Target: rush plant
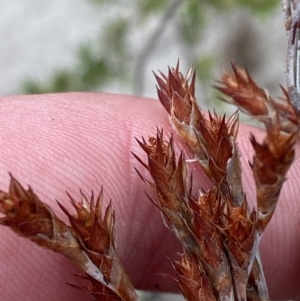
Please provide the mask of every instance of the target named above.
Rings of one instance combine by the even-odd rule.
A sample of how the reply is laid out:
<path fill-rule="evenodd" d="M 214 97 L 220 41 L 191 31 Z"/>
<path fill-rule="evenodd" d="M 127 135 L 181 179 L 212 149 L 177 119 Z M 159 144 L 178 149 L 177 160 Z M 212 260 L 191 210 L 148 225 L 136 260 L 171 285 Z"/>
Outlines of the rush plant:
<path fill-rule="evenodd" d="M 215 87 L 224 94 L 224 100 L 237 106 L 240 110 L 262 122 L 265 127 L 265 138 L 259 143 L 254 136 L 249 138 L 255 153 L 250 164 L 256 187 L 256 210 L 249 208 L 242 184 L 242 170 L 236 141 L 239 125 L 237 112 L 227 119 L 214 112 L 203 112 L 195 99 L 195 73 L 191 68 L 185 76 L 180 72 L 179 63 L 166 74 L 156 75 L 158 99 L 169 115 L 174 132 L 184 141 L 199 169 L 203 170 L 212 183 L 208 190 L 193 191 L 193 178 L 188 168 L 184 151 L 176 155 L 173 136 L 165 138 L 163 130 L 158 127 L 156 136 L 136 141 L 148 157 L 146 161 L 132 154 L 141 165 L 137 172 L 141 178 L 154 192 L 148 199 L 161 211 L 164 223 L 182 244 L 183 251 L 178 260 L 170 260 L 176 272 L 175 282 L 181 294 L 188 300 L 223 301 L 270 300 L 258 247 L 264 232 L 274 213 L 286 175 L 295 157 L 294 147 L 299 137 L 300 100 L 299 57 L 298 46 L 300 34 L 300 1 L 282 1 L 288 42 L 287 61 L 287 89 L 282 88 L 284 98 L 277 100 L 256 84 L 246 70 L 233 64 L 231 73 L 226 71 Z M 0 211 L 4 215 L 0 220 L 1 225 L 8 227 L 17 234 L 41 246 L 62 254 L 83 269 L 88 285 L 83 289 L 93 295 L 95 300 L 122 300 L 131 301 L 138 300 L 138 296 L 117 254 L 115 236 L 115 215 L 111 204 L 104 208 L 102 189 L 98 196 L 88 197 L 81 193 L 79 202 L 69 195 L 75 214 L 69 211 L 58 202 L 59 206 L 69 219 L 69 226 L 60 220 L 48 205 L 43 203 L 30 187 L 26 189 L 12 176 L 8 191 L 0 191 Z M 146 168 L 150 174 L 147 179 L 139 172 L 140 168 Z"/>

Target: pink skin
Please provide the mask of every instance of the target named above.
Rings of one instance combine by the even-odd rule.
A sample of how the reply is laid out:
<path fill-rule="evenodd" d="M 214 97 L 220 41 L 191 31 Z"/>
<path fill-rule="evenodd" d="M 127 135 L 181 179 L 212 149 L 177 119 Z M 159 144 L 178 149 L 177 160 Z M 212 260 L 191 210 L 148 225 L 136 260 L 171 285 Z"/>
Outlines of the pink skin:
<path fill-rule="evenodd" d="M 117 216 L 118 250 L 128 272 L 137 288 L 160 291 L 176 291 L 174 284 L 159 273 L 172 274 L 170 264 L 162 254 L 169 256 L 181 250 L 179 245 L 170 232 L 163 226 L 159 212 L 144 195 L 145 185 L 139 178 L 133 168 L 135 166 L 146 176 L 146 172 L 130 153 L 132 151 L 145 158 L 134 138 L 156 133 L 156 126 L 164 127 L 167 134 L 170 130 L 167 114 L 157 101 L 128 96 L 78 93 L 71 94 L 6 97 L 0 100 L 0 139 L 1 143 L 0 162 L 0 189 L 7 190 L 9 180 L 8 170 L 25 185 L 30 184 L 41 199 L 53 206 L 58 214 L 63 217 L 54 199 L 59 200 L 70 209 L 65 189 L 77 198 L 79 186 L 88 195 L 93 188 L 98 193 L 102 183 L 104 187 L 104 195 L 107 202 L 112 199 Z M 24 239 L 16 237 L 10 230 L 0 227 L 0 288 L 1 300 L 44 300 L 92 300 L 91 296 L 63 284 L 67 282 L 79 282 L 72 274 L 81 273 L 68 260 L 55 253 L 41 249 Z M 262 240 L 261 248 L 264 265 L 272 299 L 300 299 L 300 255 L 300 205 L 299 201 L 300 189 L 298 179 L 300 172 L 299 160 L 296 159 L 282 191 L 278 209 Z M 245 126 L 240 126 L 239 144 L 244 172 L 243 181 L 248 200 L 252 204 L 255 197 L 255 191 L 248 163 L 253 153 L 248 139 L 250 130 L 259 140 L 263 135 L 262 131 Z M 208 181 L 198 172 L 195 177 L 195 184 L 208 188 Z M 189 163 L 192 168 L 196 163 Z"/>

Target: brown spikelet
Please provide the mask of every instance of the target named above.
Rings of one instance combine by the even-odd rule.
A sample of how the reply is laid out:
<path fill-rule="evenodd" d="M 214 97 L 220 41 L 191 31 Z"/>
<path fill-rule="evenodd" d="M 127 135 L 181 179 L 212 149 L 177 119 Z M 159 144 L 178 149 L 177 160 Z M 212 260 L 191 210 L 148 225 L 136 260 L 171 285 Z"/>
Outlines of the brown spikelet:
<path fill-rule="evenodd" d="M 225 117 L 220 117 L 216 114 L 209 113 L 208 120 L 198 106 L 195 99 L 195 91 L 194 87 L 195 83 L 195 73 L 190 69 L 185 77 L 179 71 L 179 65 L 174 69 L 169 69 L 168 77 L 164 75 L 160 78 L 156 76 L 158 80 L 158 95 L 161 102 L 170 114 L 170 120 L 174 129 L 182 138 L 188 146 L 191 152 L 199 162 L 202 168 L 211 180 L 219 183 L 226 173 L 226 165 L 231 156 L 233 159 L 229 168 L 234 166 L 236 174 L 235 181 L 237 181 L 240 174 L 240 170 L 238 158 L 235 147 L 232 143 L 232 139 L 235 139 L 238 131 L 238 123 L 237 114 L 232 115 L 226 122 Z M 231 181 L 230 186 L 235 184 Z M 237 187 L 242 185 L 238 184 Z"/>
<path fill-rule="evenodd" d="M 0 212 L 6 215 L 0 219 L 0 224 L 7 226 L 20 236 L 26 237 L 33 241 L 39 245 L 61 253 L 73 260 L 77 261 L 79 265 L 84 265 L 86 261 L 85 256 L 81 254 L 79 243 L 73 230 L 67 226 L 62 221 L 58 219 L 49 206 L 41 202 L 30 186 L 26 191 L 22 186 L 12 175 L 8 193 L 0 190 Z"/>
<path fill-rule="evenodd" d="M 267 128 L 267 134 L 262 144 L 259 144 L 253 136 L 251 138 L 251 142 L 255 151 L 254 161 L 251 165 L 257 189 L 257 204 L 259 215 L 259 228 L 261 232 L 263 231 L 273 215 L 283 183 L 286 179 L 286 174 L 294 158 L 294 145 L 297 138 L 297 132 L 289 134 L 285 134 L 281 132 L 279 122 L 275 125 Z"/>
<path fill-rule="evenodd" d="M 172 264 L 178 276 L 175 280 L 177 282 L 179 290 L 186 300 L 195 301 L 201 300 L 214 301 L 218 300 L 209 280 L 206 275 L 205 271 L 203 267 L 196 258 L 196 257 L 186 252 L 181 255 L 181 261 L 172 261 Z"/>
<path fill-rule="evenodd" d="M 155 192 L 158 197 L 158 203 L 150 198 L 161 211 L 166 225 L 171 229 L 182 244 L 184 248 L 193 257 L 186 257 L 185 260 L 190 258 L 194 260 L 198 259 L 198 264 L 207 267 L 203 270 L 210 276 L 210 286 L 219 294 L 214 297 L 220 296 L 220 300 L 230 299 L 233 295 L 233 289 L 230 272 L 230 267 L 226 256 L 224 252 L 225 250 L 221 242 L 221 234 L 216 227 L 211 226 L 209 219 L 202 221 L 207 228 L 212 227 L 210 231 L 215 232 L 213 237 L 204 236 L 198 235 L 196 227 L 201 223 L 201 212 L 198 217 L 193 209 L 197 207 L 197 200 L 192 198 L 190 186 L 192 184 L 187 181 L 188 178 L 186 164 L 182 153 L 177 162 L 176 159 L 172 138 L 168 141 L 164 141 L 162 131 L 158 131 L 156 138 L 150 137 L 148 144 L 140 141 L 139 142 L 147 153 L 148 161 L 148 169 L 154 182 L 150 182 L 142 177 L 142 178 Z M 191 262 L 187 264 L 196 264 Z M 197 277 L 203 277 L 199 274 Z"/>
<path fill-rule="evenodd" d="M 232 63 L 232 67 L 233 73 L 225 72 L 219 81 L 217 81 L 220 85 L 214 87 L 228 97 L 220 99 L 228 103 L 233 104 L 241 109 L 245 113 L 253 117 L 262 122 L 267 126 L 276 123 L 276 120 L 279 116 L 281 130 L 288 133 L 295 132 L 298 121 L 293 108 L 291 104 L 289 96 L 286 90 L 281 86 L 284 96 L 276 101 L 266 90 L 256 85 L 256 84 L 246 70 Z"/>
<path fill-rule="evenodd" d="M 41 246 L 62 254 L 69 258 L 74 263 L 85 271 L 87 278 L 92 283 L 87 288 L 83 289 L 93 294 L 96 300 L 137 300 L 137 295 L 117 255 L 116 250 L 114 232 L 114 213 L 110 205 L 103 211 L 103 193 L 102 189 L 95 203 L 93 194 L 90 200 L 81 192 L 81 201 L 78 203 L 70 196 L 71 202 L 77 213 L 77 216 L 72 216 L 65 207 L 60 204 L 59 205 L 69 218 L 71 227 L 62 222 L 47 205 L 40 201 L 31 188 L 25 190 L 22 186 L 12 175 L 8 194 L 0 190 L 0 212 L 6 215 L 1 219 L 0 223 L 10 228 L 19 235 L 29 239 Z"/>
<path fill-rule="evenodd" d="M 190 185 L 193 183 L 188 183 L 187 179 L 188 177 L 186 163 L 182 153 L 177 164 L 172 137 L 168 142 L 163 140 L 163 132 L 158 130 L 156 138 L 152 137 L 149 139 L 149 143 L 138 141 L 138 142 L 146 152 L 148 157 L 148 169 L 154 180 L 153 184 L 142 177 L 142 178 L 156 193 L 159 197 L 159 203 L 154 203 L 164 214 L 166 224 L 177 230 L 177 235 L 183 235 L 187 236 L 181 239 L 188 241 L 192 239 L 190 232 L 182 230 L 188 227 L 184 223 L 183 217 L 190 217 L 191 213 L 191 210 L 188 205 L 188 201 L 191 192 Z"/>
<path fill-rule="evenodd" d="M 224 100 L 239 107 L 248 114 L 252 116 L 264 116 L 269 114 L 271 109 L 269 102 L 269 96 L 267 92 L 263 89 L 257 86 L 249 74 L 245 69 L 239 67 L 232 63 L 231 64 L 233 72 L 231 73 L 225 71 L 220 81 L 216 81 L 225 86 L 215 86 L 219 91 L 228 96 L 229 97 Z"/>

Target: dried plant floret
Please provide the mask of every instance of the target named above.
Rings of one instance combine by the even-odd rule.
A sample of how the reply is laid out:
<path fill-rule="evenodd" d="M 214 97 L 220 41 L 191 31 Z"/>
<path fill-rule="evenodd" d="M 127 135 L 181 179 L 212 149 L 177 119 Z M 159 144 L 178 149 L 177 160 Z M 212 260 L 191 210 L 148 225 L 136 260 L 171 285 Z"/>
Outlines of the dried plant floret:
<path fill-rule="evenodd" d="M 259 216 L 259 228 L 262 233 L 274 213 L 282 185 L 286 179 L 286 174 L 294 159 L 294 151 L 293 147 L 297 138 L 297 131 L 290 134 L 281 133 L 279 123 L 275 125 L 267 128 L 267 134 L 262 144 L 259 144 L 253 135 L 250 140 L 256 153 L 252 164 L 250 164 L 252 169 L 256 185 L 257 195 L 257 201 Z"/>
<path fill-rule="evenodd" d="M 42 202 L 30 187 L 26 190 L 22 186 L 12 175 L 8 193 L 0 190 L 0 212 L 6 215 L 0 219 L 0 224 L 9 227 L 17 234 L 29 239 L 37 244 L 41 246 L 62 254 L 67 257 L 75 264 L 83 269 L 91 283 L 87 288 L 81 288 L 93 294 L 96 300 L 137 300 L 137 295 L 120 261 L 116 252 L 114 228 L 115 217 L 110 203 L 103 213 L 103 191 L 102 189 L 95 203 L 93 194 L 90 200 L 81 192 L 81 200 L 78 204 L 70 195 L 71 202 L 77 213 L 77 216 L 71 215 L 66 208 L 59 204 L 70 220 L 71 226 L 68 226 L 55 215 L 51 208 Z"/>
<path fill-rule="evenodd" d="M 234 105 L 240 108 L 240 110 L 261 122 L 263 122 L 266 127 L 276 124 L 280 125 L 280 129 L 285 132 L 290 133 L 297 131 L 298 120 L 290 100 L 288 92 L 282 87 L 283 95 L 284 96 L 277 100 L 270 95 L 266 90 L 259 87 L 254 81 L 246 70 L 232 63 L 232 73 L 225 71 L 223 75 L 219 81 L 217 81 L 220 85 L 213 86 L 228 97 L 221 97 L 220 99 L 226 102 Z M 279 117 L 280 122 L 276 121 Z"/>

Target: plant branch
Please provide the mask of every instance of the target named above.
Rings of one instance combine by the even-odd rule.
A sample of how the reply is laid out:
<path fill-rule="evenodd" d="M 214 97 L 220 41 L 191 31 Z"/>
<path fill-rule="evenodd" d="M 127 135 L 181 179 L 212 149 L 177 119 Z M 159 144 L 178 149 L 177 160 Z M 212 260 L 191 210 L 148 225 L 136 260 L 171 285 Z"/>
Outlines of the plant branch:
<path fill-rule="evenodd" d="M 296 1 L 295 3 L 291 3 L 291 1 L 282 1 L 285 19 L 285 23 L 288 41 L 287 56 L 287 65 L 286 70 L 287 82 L 287 86 L 289 94 L 290 99 L 299 120 L 300 117 L 300 51 L 299 49 L 300 45 L 299 41 L 300 37 L 300 33 L 299 29 L 300 25 L 300 1 Z"/>

